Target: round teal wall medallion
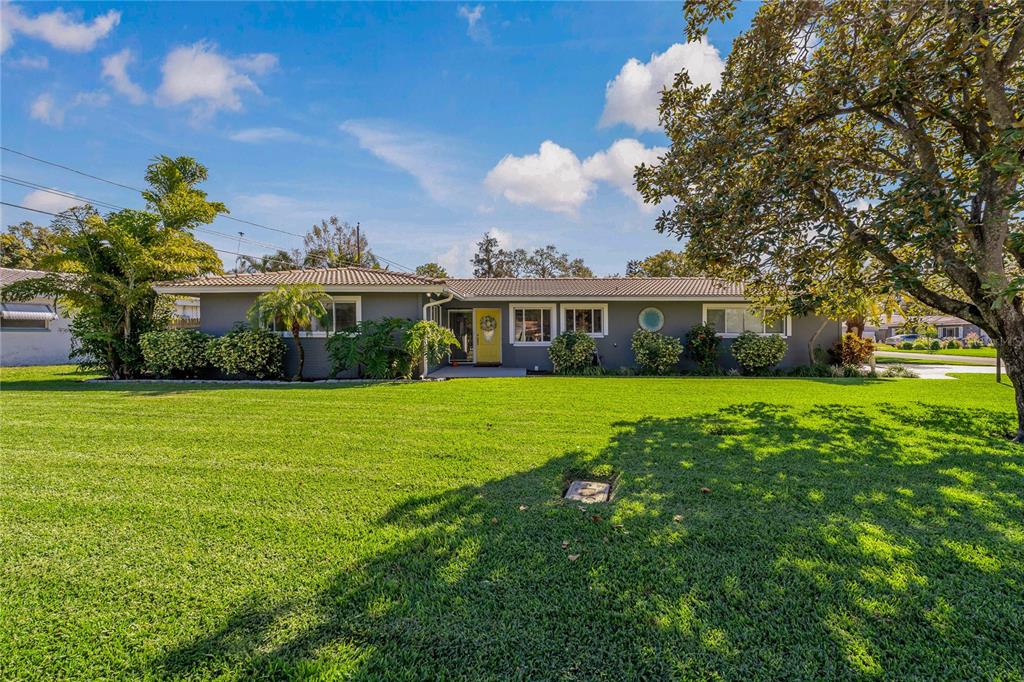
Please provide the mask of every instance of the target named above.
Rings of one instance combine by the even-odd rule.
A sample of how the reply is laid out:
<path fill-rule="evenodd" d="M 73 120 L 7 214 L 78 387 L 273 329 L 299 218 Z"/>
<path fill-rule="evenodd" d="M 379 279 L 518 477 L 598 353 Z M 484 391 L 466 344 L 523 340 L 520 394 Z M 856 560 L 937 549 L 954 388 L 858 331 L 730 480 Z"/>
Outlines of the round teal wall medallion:
<path fill-rule="evenodd" d="M 652 307 L 648 307 L 641 310 L 638 319 L 640 327 L 647 331 L 656 332 L 662 329 L 665 319 L 663 313 L 658 308 Z"/>

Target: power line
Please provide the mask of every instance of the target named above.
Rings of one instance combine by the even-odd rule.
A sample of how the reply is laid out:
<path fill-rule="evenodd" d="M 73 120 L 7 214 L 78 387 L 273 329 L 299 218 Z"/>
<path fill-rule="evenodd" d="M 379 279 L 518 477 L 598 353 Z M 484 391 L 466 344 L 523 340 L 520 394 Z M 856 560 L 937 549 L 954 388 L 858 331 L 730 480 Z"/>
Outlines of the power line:
<path fill-rule="evenodd" d="M 215 251 L 241 257 L 252 258 L 256 260 L 264 260 L 268 262 L 278 263 L 286 265 L 293 265 L 295 264 L 264 256 L 256 256 L 218 248 L 211 245 L 212 244 L 206 244 Z M 44 214 L 55 217 L 60 214 L 49 211 L 29 207 L 0 200 L 0 205 L 8 206 L 14 208 Z"/>
<path fill-rule="evenodd" d="M 123 206 L 99 200 L 54 188 L 48 188 L 33 182 L 0 174 L 1 180 L 27 188 L 45 192 L 62 197 L 85 202 L 92 205 L 115 210 L 130 210 Z M 265 248 L 287 251 L 287 249 L 278 245 L 224 233 L 207 227 L 196 227 L 195 230 L 231 239 L 237 239 Z"/>
<path fill-rule="evenodd" d="M 6 146 L 0 145 L 0 149 L 23 157 L 38 162 L 118 187 L 141 193 L 143 189 L 118 182 L 58 163 L 19 151 Z M 219 217 L 239 223 L 296 237 L 305 238 L 306 235 L 283 229 L 232 216 L 228 214 L 218 214 Z M 404 272 L 411 273 L 413 269 L 390 259 L 374 254 L 377 259 L 393 266 Z M 270 248 L 281 249 L 275 246 Z M 46 189 L 41 187 L 37 188 Z"/>

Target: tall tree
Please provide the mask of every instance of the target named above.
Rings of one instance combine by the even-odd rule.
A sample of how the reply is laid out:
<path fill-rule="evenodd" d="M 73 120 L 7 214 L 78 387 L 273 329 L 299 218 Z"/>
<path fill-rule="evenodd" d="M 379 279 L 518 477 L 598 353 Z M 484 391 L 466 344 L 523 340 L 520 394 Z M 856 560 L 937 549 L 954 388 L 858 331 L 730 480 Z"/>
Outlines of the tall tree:
<path fill-rule="evenodd" d="M 143 332 L 164 327 L 169 318 L 161 313 L 161 301 L 153 289 L 154 282 L 221 272 L 221 262 L 214 248 L 192 236 L 191 227 L 211 221 L 224 205 L 205 201 L 205 194 L 190 184 L 198 177 L 205 178 L 205 167 L 200 174 L 193 159 L 160 157 L 149 166 L 147 177 L 165 178 L 186 177 L 191 180 L 164 186 L 152 186 L 145 197 L 157 211 L 120 210 L 102 217 L 90 207 L 78 207 L 58 215 L 53 222 L 56 251 L 40 260 L 39 269 L 51 271 L 46 277 L 16 282 L 3 290 L 4 297 L 17 300 L 39 295 L 57 297 L 75 313 L 71 328 L 74 344 L 73 353 L 84 366 L 104 368 L 113 378 L 135 377 L 143 368 L 138 339 Z"/>
<path fill-rule="evenodd" d="M 335 215 L 314 225 L 304 237 L 304 264 L 308 267 L 341 267 L 351 265 L 376 268 L 380 267 L 378 258 L 370 251 L 365 233 L 357 234 L 357 227 L 341 220 Z"/>
<path fill-rule="evenodd" d="M 329 322 L 327 309 L 323 302 L 328 298 L 325 291 L 320 285 L 301 284 L 297 285 L 281 285 L 261 294 L 247 312 L 252 326 L 269 326 L 276 323 L 291 332 L 296 347 L 298 359 L 295 381 L 301 380 L 304 367 L 304 349 L 301 342 L 301 331 L 310 328 L 315 319 L 325 326 Z"/>
<path fill-rule="evenodd" d="M 524 277 L 592 277 L 593 273 L 581 258 L 571 258 L 567 253 L 559 252 L 553 244 L 528 252 L 523 248 L 511 249 L 501 248 L 497 239 L 486 232 L 483 239 L 477 243 L 477 251 L 473 258 L 474 276 L 480 278 L 507 277 L 515 278 Z"/>
<path fill-rule="evenodd" d="M 502 275 L 497 274 L 499 269 L 499 256 L 501 249 L 498 240 L 487 231 L 480 241 L 476 243 L 477 250 L 472 259 L 474 277 L 481 278 L 494 278 Z"/>
<path fill-rule="evenodd" d="M 632 260 L 627 263 L 627 277 L 676 277 L 701 276 L 700 270 L 694 266 L 686 256 L 685 252 L 667 249 L 641 260 Z"/>
<path fill-rule="evenodd" d="M 445 268 L 435 262 L 428 262 L 415 268 L 415 274 L 424 277 L 428 277 L 438 279 L 447 279 L 449 276 Z"/>
<path fill-rule="evenodd" d="M 37 269 L 44 258 L 57 252 L 57 234 L 51 228 L 36 225 L 29 221 L 25 221 L 17 225 L 11 225 L 0 237 L 0 267 L 27 269 Z"/>
<path fill-rule="evenodd" d="M 881 3 L 826 0 L 815 2 L 761 4 L 751 28 L 735 40 L 719 90 L 694 86 L 684 71 L 663 94 L 661 117 L 673 146 L 658 165 L 637 168 L 637 187 L 649 204 L 672 198 L 676 204 L 657 219 L 657 230 L 688 238 L 687 254 L 701 267 L 747 281 L 751 292 L 764 305 L 788 305 L 802 272 L 825 271 L 839 262 L 867 262 L 891 291 L 907 293 L 928 306 L 977 324 L 999 343 L 1016 395 L 1018 417 L 1017 442 L 1024 442 L 1024 236 L 1022 229 L 1024 150 L 1024 14 L 1019 3 L 922 1 Z M 710 22 L 732 13 L 729 0 L 686 3 L 688 38 L 699 39 Z"/>

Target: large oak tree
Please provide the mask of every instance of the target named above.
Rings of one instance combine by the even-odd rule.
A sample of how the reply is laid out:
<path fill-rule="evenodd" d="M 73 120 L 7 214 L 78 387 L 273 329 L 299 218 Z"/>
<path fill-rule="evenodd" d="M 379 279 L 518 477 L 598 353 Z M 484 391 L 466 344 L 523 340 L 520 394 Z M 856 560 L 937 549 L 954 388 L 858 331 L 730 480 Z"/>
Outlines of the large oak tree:
<path fill-rule="evenodd" d="M 657 166 L 638 168 L 636 185 L 650 204 L 672 199 L 675 206 L 658 217 L 657 230 L 688 239 L 687 254 L 703 268 L 747 281 L 760 303 L 779 305 L 800 298 L 806 283 L 833 278 L 845 271 L 864 273 L 866 286 L 909 294 L 927 306 L 978 324 L 998 342 L 1016 393 L 1018 416 L 1017 442 L 1024 442 L 1024 243 L 1021 178 L 1024 167 L 1024 5 L 1015 2 L 822 0 L 807 2 L 775 2 L 762 4 L 749 30 L 735 40 L 719 90 L 694 86 L 684 72 L 663 95 L 660 117 L 673 145 Z M 711 22 L 726 17 L 733 8 L 728 0 L 685 4 L 688 38 L 697 40 Z"/>

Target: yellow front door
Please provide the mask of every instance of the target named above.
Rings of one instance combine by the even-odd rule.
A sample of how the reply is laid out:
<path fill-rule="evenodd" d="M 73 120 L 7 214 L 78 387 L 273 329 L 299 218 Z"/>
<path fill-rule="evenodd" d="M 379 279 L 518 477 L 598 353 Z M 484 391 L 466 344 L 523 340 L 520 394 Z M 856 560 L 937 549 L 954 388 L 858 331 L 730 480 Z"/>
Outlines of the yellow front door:
<path fill-rule="evenodd" d="M 501 365 L 501 350 L 502 346 L 501 327 L 501 309 L 492 309 L 476 308 L 474 312 L 475 347 L 476 361 L 477 365 Z"/>

